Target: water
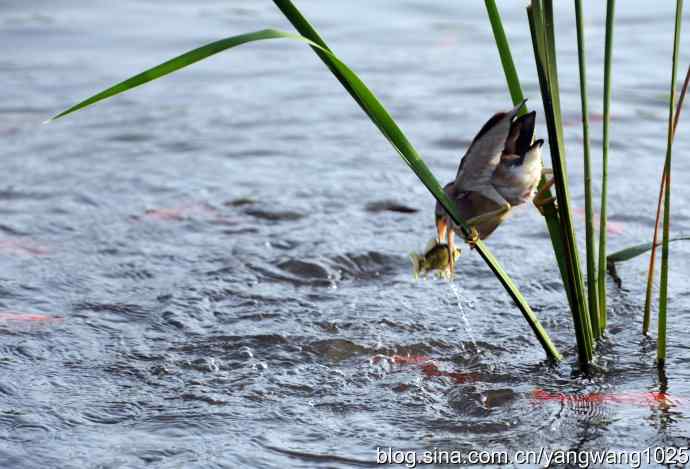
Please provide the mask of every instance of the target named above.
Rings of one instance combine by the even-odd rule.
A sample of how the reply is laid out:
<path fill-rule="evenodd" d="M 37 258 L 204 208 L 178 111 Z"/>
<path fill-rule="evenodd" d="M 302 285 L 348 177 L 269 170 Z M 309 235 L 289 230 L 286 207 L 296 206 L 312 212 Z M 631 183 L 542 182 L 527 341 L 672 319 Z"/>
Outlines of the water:
<path fill-rule="evenodd" d="M 640 336 L 645 257 L 619 265 L 623 288 L 609 282 L 611 312 L 608 337 L 600 347 L 600 370 L 590 379 L 573 374 L 575 354 L 571 322 L 541 215 L 524 206 L 490 238 L 489 245 L 514 278 L 567 360 L 550 367 L 523 319 L 480 258 L 465 249 L 456 278 L 472 336 L 445 281 L 413 281 L 407 253 L 421 250 L 433 233 L 433 200 L 312 53 L 301 45 L 277 41 L 245 46 L 47 127 L 39 123 L 80 98 L 180 52 L 221 37 L 269 27 L 291 28 L 271 3 L 250 1 L 90 2 L 2 2 L 0 32 L 5 49 L 0 64 L 5 82 L 1 90 L 0 273 L 0 468 L 346 467 L 374 464 L 376 446 L 403 449 L 642 449 L 659 445 L 688 446 L 690 385 L 688 243 L 672 245 L 668 387 L 673 403 L 538 399 L 538 393 L 636 395 L 659 390 L 654 341 Z M 492 112 L 510 107 L 482 2 L 303 2 L 298 3 L 332 46 L 382 98 L 441 181 L 450 180 L 470 139 Z M 617 7 L 610 187 L 611 250 L 649 239 L 665 144 L 673 2 L 627 1 Z M 577 207 L 583 207 L 576 44 L 572 11 L 559 4 L 558 41 L 572 191 Z M 604 12 L 586 2 L 594 159 L 599 157 Z M 541 114 L 528 30 L 521 2 L 501 6 L 527 96 Z M 690 211 L 686 206 L 690 143 L 685 117 L 679 126 L 674 162 L 673 233 L 689 233 Z M 418 211 L 410 213 L 374 209 L 387 199 Z M 428 357 L 439 372 L 426 371 L 418 356 Z M 681 69 L 690 62 L 690 50 L 681 50 Z M 371 357 L 389 356 L 386 366 Z"/>
<path fill-rule="evenodd" d="M 463 305 L 464 301 L 462 297 L 462 294 L 458 288 L 457 284 L 450 282 L 449 287 L 452 292 L 457 305 L 460 316 L 466 332 L 470 339 L 472 344 L 476 346 L 476 341 L 473 334 L 471 325 L 469 321 Z"/>

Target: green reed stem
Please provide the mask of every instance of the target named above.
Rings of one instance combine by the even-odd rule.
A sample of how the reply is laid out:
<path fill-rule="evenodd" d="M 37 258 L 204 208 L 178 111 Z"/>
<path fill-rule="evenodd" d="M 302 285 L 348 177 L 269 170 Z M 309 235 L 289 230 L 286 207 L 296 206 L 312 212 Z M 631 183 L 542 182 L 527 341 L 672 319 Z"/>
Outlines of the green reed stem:
<path fill-rule="evenodd" d="M 660 186 L 658 200 L 654 229 L 652 244 L 653 248 L 651 252 L 648 269 L 643 321 L 643 334 L 648 335 L 651 318 L 651 302 L 653 289 L 656 252 L 656 247 L 658 244 L 658 235 L 661 217 L 661 210 L 664 199 L 666 180 L 667 182 L 667 166 L 664 164 Z M 690 67 L 689 65 L 676 109 L 673 126 L 673 133 L 674 139 L 683 104 L 690 82 Z"/>
<path fill-rule="evenodd" d="M 559 79 L 557 71 L 557 64 L 555 42 L 555 31 L 553 7 L 553 0 L 541 0 L 543 19 L 542 27 L 545 35 L 544 46 L 544 53 L 546 61 L 548 82 L 550 90 L 551 98 L 553 104 L 552 109 L 555 118 L 556 128 L 560 140 L 559 149 L 562 149 L 564 140 L 560 101 L 560 91 Z M 568 177 L 565 171 L 564 176 Z M 560 154 L 564 157 L 565 153 Z"/>
<path fill-rule="evenodd" d="M 514 106 L 524 100 L 524 95 L 511 52 L 509 42 L 505 33 L 499 11 L 494 0 L 485 0 L 485 4 L 507 83 Z M 561 231 L 555 202 L 552 201 L 542 206 L 542 210 L 553 247 L 555 257 L 564 283 L 566 282 L 566 268 L 564 262 L 564 243 L 561 237 Z M 538 188 L 542 190 L 547 178 L 542 177 Z M 521 110 L 521 114 L 527 113 L 526 104 Z M 572 299 L 567 296 L 571 309 L 573 309 Z M 548 199 L 552 197 L 551 190 L 545 195 Z"/>
<path fill-rule="evenodd" d="M 576 335 L 579 362 L 586 367 L 591 363 L 593 352 L 593 344 L 591 328 L 584 291 L 584 284 L 580 267 L 571 209 L 563 137 L 562 122 L 559 104 L 557 70 L 555 48 L 555 36 L 553 18 L 553 6 L 551 0 L 533 0 L 527 10 L 534 49 L 536 63 L 546 118 L 555 184 L 557 193 L 560 224 L 565 251 L 566 279 L 564 285 L 575 308 L 571 309 Z"/>
<path fill-rule="evenodd" d="M 666 359 L 667 304 L 668 296 L 668 275 L 670 228 L 671 190 L 672 158 L 672 151 L 674 131 L 674 108 L 677 66 L 679 50 L 683 0 L 677 0 L 676 9 L 671 79 L 669 106 L 669 112 L 665 166 L 666 181 L 665 188 L 664 213 L 662 251 L 660 282 L 660 291 L 657 344 L 657 363 L 659 367 L 663 367 Z"/>
<path fill-rule="evenodd" d="M 605 332 L 607 321 L 606 278 L 607 221 L 608 164 L 611 88 L 611 66 L 615 7 L 615 0 L 607 0 L 604 70 L 604 103 L 602 155 L 602 181 L 601 194 L 599 246 L 598 279 L 599 310 L 600 316 L 599 324 L 601 333 Z"/>
<path fill-rule="evenodd" d="M 501 62 L 513 104 L 516 105 L 524 101 L 524 96 L 517 71 L 511 54 L 510 47 L 495 0 L 485 0 L 485 4 L 495 40 L 498 50 Z M 526 105 L 520 109 L 520 115 L 526 114 L 527 110 Z"/>
<path fill-rule="evenodd" d="M 547 66 L 551 95 L 553 104 L 552 108 L 555 118 L 555 126 L 558 132 L 558 145 L 557 164 L 552 161 L 557 196 L 558 200 L 559 218 L 563 232 L 561 237 L 565 240 L 566 256 L 566 262 L 569 272 L 569 279 L 575 292 L 574 299 L 583 333 L 589 352 L 589 363 L 592 357 L 593 342 L 586 298 L 585 289 L 572 213 L 566 158 L 565 142 L 560 101 L 560 91 L 557 66 L 555 38 L 555 28 L 553 8 L 553 0 L 544 0 L 544 22 L 546 34 L 546 50 Z"/>
<path fill-rule="evenodd" d="M 583 136 L 585 208 L 586 252 L 588 307 L 593 336 L 596 340 L 601 334 L 599 322 L 599 315 L 595 258 L 595 248 L 593 217 L 593 202 L 592 197 L 589 122 L 588 97 L 586 73 L 586 54 L 583 21 L 582 0 L 575 0 L 579 71 Z"/>

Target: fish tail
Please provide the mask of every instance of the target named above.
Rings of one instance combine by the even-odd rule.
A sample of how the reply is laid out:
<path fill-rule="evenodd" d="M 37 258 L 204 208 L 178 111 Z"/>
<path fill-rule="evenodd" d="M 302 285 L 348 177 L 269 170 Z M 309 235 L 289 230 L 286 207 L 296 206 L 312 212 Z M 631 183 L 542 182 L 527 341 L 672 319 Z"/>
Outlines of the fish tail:
<path fill-rule="evenodd" d="M 411 263 L 412 261 L 413 272 L 415 279 L 418 279 L 420 273 L 422 269 L 423 260 L 423 256 L 421 256 L 415 253 L 411 253 L 410 255 Z"/>

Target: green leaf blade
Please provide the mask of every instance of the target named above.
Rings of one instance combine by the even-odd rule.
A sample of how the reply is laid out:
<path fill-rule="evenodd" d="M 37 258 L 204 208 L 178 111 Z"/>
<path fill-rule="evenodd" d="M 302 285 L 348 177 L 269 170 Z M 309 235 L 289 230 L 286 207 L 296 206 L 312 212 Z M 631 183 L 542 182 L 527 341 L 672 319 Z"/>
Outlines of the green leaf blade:
<path fill-rule="evenodd" d="M 131 77 L 76 104 L 54 116 L 46 122 L 50 122 L 109 98 L 167 75 L 228 49 L 234 47 L 251 42 L 262 40 L 284 38 L 296 38 L 296 35 L 272 29 L 267 29 L 245 34 L 222 39 L 205 45 L 187 52 Z"/>
<path fill-rule="evenodd" d="M 625 262 L 641 255 L 652 249 L 653 243 L 651 242 L 647 242 L 625 248 L 608 255 L 606 259 L 610 262 Z M 690 240 L 690 236 L 682 236 L 669 239 L 669 242 L 681 241 L 686 240 Z M 662 243 L 656 243 L 657 248 Z"/>

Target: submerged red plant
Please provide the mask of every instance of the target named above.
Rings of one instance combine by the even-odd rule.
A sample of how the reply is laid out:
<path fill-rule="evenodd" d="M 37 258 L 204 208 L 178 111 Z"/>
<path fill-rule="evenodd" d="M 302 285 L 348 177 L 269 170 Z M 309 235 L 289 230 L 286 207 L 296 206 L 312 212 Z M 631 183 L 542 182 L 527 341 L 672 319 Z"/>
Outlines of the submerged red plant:
<path fill-rule="evenodd" d="M 479 377 L 479 373 L 473 372 L 466 373 L 460 372 L 452 372 L 441 370 L 433 361 L 425 364 L 421 367 L 421 371 L 429 378 L 434 377 L 447 377 L 453 380 L 457 384 L 463 384 L 478 381 Z"/>
<path fill-rule="evenodd" d="M 623 223 L 608 220 L 606 227 L 607 233 L 610 235 L 621 235 L 624 231 L 624 227 Z M 573 211 L 574 215 L 581 219 L 585 219 L 585 209 L 580 207 L 574 207 Z M 597 230 L 597 220 L 599 219 L 599 215 L 597 212 L 593 212 L 593 217 L 595 220 L 594 226 Z"/>
<path fill-rule="evenodd" d="M 49 249 L 30 240 L 16 239 L 4 239 L 0 241 L 0 254 L 21 255 L 38 256 L 49 255 Z"/>
<path fill-rule="evenodd" d="M 31 321 L 35 322 L 52 321 L 59 321 L 63 320 L 63 316 L 52 316 L 40 314 L 26 313 L 22 313 L 10 311 L 0 312 L 0 321 Z"/>
<path fill-rule="evenodd" d="M 536 387 L 532 392 L 532 399 L 540 401 L 552 401 L 564 403 L 608 403 L 634 405 L 645 405 L 655 403 L 662 403 L 677 404 L 684 403 L 685 399 L 671 398 L 668 393 L 662 392 L 634 392 L 610 393 L 603 393 L 595 392 L 587 394 L 574 394 L 552 393 Z"/>
<path fill-rule="evenodd" d="M 394 355 L 390 357 L 392 362 L 399 365 L 409 365 L 426 363 L 431 361 L 431 357 L 424 355 L 414 355 L 410 356 L 410 355 L 405 356 L 399 355 Z"/>
<path fill-rule="evenodd" d="M 385 359 L 395 365 L 419 365 L 420 370 L 427 378 L 440 377 L 445 377 L 449 378 L 458 384 L 462 384 L 477 381 L 479 378 L 479 374 L 475 372 L 466 373 L 453 371 L 446 371 L 439 368 L 429 355 L 394 355 L 390 356 L 378 355 L 371 358 L 372 363 L 378 363 Z"/>
<path fill-rule="evenodd" d="M 142 216 L 133 216 L 132 218 L 136 220 L 148 219 L 152 220 L 169 221 L 181 221 L 196 215 L 201 215 L 216 214 L 217 212 L 214 208 L 207 204 L 202 202 L 194 202 L 174 207 L 147 209 Z"/>

